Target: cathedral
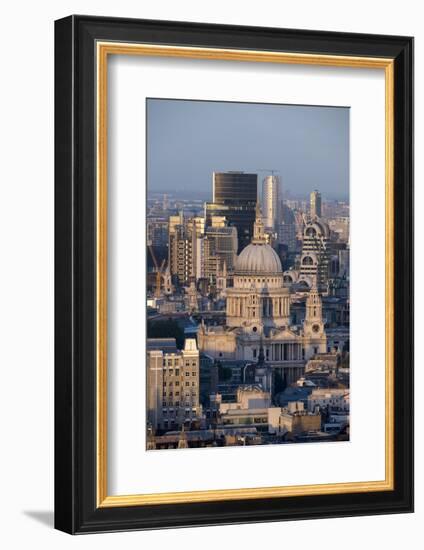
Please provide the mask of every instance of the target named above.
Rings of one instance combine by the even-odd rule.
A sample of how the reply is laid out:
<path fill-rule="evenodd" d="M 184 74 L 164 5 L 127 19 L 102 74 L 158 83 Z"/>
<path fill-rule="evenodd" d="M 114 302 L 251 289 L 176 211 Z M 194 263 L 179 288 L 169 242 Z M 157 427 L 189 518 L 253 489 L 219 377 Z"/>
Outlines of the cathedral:
<path fill-rule="evenodd" d="M 306 362 L 314 355 L 327 352 L 327 340 L 322 317 L 322 308 L 321 299 L 317 287 L 313 285 L 307 297 L 305 318 L 302 326 L 292 326 L 290 320 L 290 291 L 283 283 L 283 273 L 280 260 L 276 252 L 267 242 L 264 225 L 258 208 L 257 210 L 253 238 L 237 257 L 234 267 L 234 286 L 226 289 L 226 326 L 206 326 L 203 322 L 199 329 L 198 336 L 199 347 L 202 352 L 216 359 L 229 359 L 257 362 L 259 358 L 259 353 L 263 354 L 267 365 L 276 370 L 287 383 L 292 383 L 302 376 Z"/>

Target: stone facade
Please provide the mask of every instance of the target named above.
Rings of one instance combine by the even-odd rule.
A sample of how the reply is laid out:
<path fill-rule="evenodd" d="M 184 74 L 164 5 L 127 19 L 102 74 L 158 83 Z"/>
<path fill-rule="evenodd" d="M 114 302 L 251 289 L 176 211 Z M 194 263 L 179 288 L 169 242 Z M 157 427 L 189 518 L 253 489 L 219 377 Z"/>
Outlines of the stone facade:
<path fill-rule="evenodd" d="M 266 363 L 278 371 L 288 384 L 295 381 L 303 374 L 306 361 L 316 353 L 323 353 L 327 350 L 320 295 L 315 287 L 308 298 L 303 329 L 290 325 L 290 292 L 283 284 L 283 273 L 278 255 L 266 241 L 264 227 L 258 211 L 252 243 L 246 247 L 237 258 L 235 266 L 233 287 L 227 288 L 226 319 L 226 326 L 206 326 L 202 324 L 198 333 L 199 350 L 215 358 L 257 361 L 262 344 Z"/>
<path fill-rule="evenodd" d="M 174 339 L 148 339 L 147 364 L 147 412 L 148 422 L 153 430 L 180 429 L 184 426 L 188 427 L 193 423 L 199 420 L 201 416 L 201 408 L 199 404 L 199 352 L 195 339 L 187 338 L 183 350 L 177 350 Z"/>

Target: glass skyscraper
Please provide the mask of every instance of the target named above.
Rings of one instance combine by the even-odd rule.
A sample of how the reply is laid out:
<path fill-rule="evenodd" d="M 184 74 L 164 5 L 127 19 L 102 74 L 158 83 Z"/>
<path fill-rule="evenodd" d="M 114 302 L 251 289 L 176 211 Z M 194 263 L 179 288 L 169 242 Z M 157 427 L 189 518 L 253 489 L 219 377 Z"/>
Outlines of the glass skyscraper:
<path fill-rule="evenodd" d="M 253 234 L 253 228 L 255 220 L 255 212 L 257 200 L 257 174 L 252 174 L 241 172 L 213 172 L 213 197 L 212 202 L 206 203 L 205 210 L 206 224 L 211 225 L 211 216 L 224 216 L 227 221 L 227 225 L 231 227 L 236 227 L 238 240 L 238 253 L 249 244 Z"/>

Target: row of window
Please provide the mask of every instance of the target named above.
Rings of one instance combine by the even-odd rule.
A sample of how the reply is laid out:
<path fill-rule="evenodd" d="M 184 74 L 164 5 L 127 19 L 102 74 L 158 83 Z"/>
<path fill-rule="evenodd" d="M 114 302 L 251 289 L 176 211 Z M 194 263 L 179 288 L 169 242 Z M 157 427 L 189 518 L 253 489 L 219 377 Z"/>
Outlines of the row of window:
<path fill-rule="evenodd" d="M 193 403 L 189 402 L 181 403 L 178 401 L 174 403 L 170 402 L 170 403 L 163 401 L 162 405 L 163 409 L 163 413 L 166 414 L 168 409 L 166 407 L 170 407 L 169 410 L 170 413 L 173 413 L 174 411 L 173 407 L 179 408 L 180 406 L 183 407 L 183 406 L 188 407 L 193 407 L 194 412 L 195 410 L 195 406 L 194 408 Z"/>
<path fill-rule="evenodd" d="M 164 375 L 168 377 L 173 377 L 171 376 L 179 377 L 180 375 L 180 369 L 175 369 L 175 373 L 171 367 L 168 371 L 165 371 L 165 366 L 164 368 Z M 196 377 L 197 375 L 197 371 L 186 371 L 185 374 L 186 377 L 189 377 L 191 375 L 192 377 Z M 183 374 L 182 372 L 181 375 Z"/>
<path fill-rule="evenodd" d="M 169 382 L 163 381 L 163 387 L 167 387 L 165 386 L 172 387 L 175 385 L 177 388 L 178 387 L 180 386 L 180 381 L 176 380 L 175 383 L 172 381 Z M 190 382 L 186 380 L 185 384 L 186 388 L 188 386 L 190 386 Z M 195 381 L 194 380 L 191 384 L 193 387 L 197 385 Z"/>
<path fill-rule="evenodd" d="M 195 390 L 190 391 L 186 391 L 183 395 L 187 398 L 191 396 L 194 397 L 197 395 Z M 163 396 L 169 395 L 167 396 L 172 397 L 173 397 L 173 391 L 166 392 L 166 389 L 164 389 L 163 392 Z M 178 391 L 175 392 L 175 397 L 179 397 L 180 396 L 180 392 Z"/>
<path fill-rule="evenodd" d="M 163 359 L 163 366 L 173 367 L 174 366 L 178 367 L 180 366 L 179 361 L 181 360 L 177 357 L 178 358 L 173 358 Z M 185 366 L 188 367 L 192 366 L 193 367 L 197 367 L 197 361 L 195 360 L 185 360 Z"/>

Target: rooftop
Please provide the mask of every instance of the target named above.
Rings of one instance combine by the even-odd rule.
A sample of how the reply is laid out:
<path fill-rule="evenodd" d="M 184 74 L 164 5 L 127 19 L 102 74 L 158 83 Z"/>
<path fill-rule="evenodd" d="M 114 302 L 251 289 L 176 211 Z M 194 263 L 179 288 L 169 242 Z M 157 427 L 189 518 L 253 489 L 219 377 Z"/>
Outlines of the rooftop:
<path fill-rule="evenodd" d="M 159 350 L 168 353 L 177 353 L 178 351 L 175 338 L 147 338 L 147 351 L 155 350 Z"/>

